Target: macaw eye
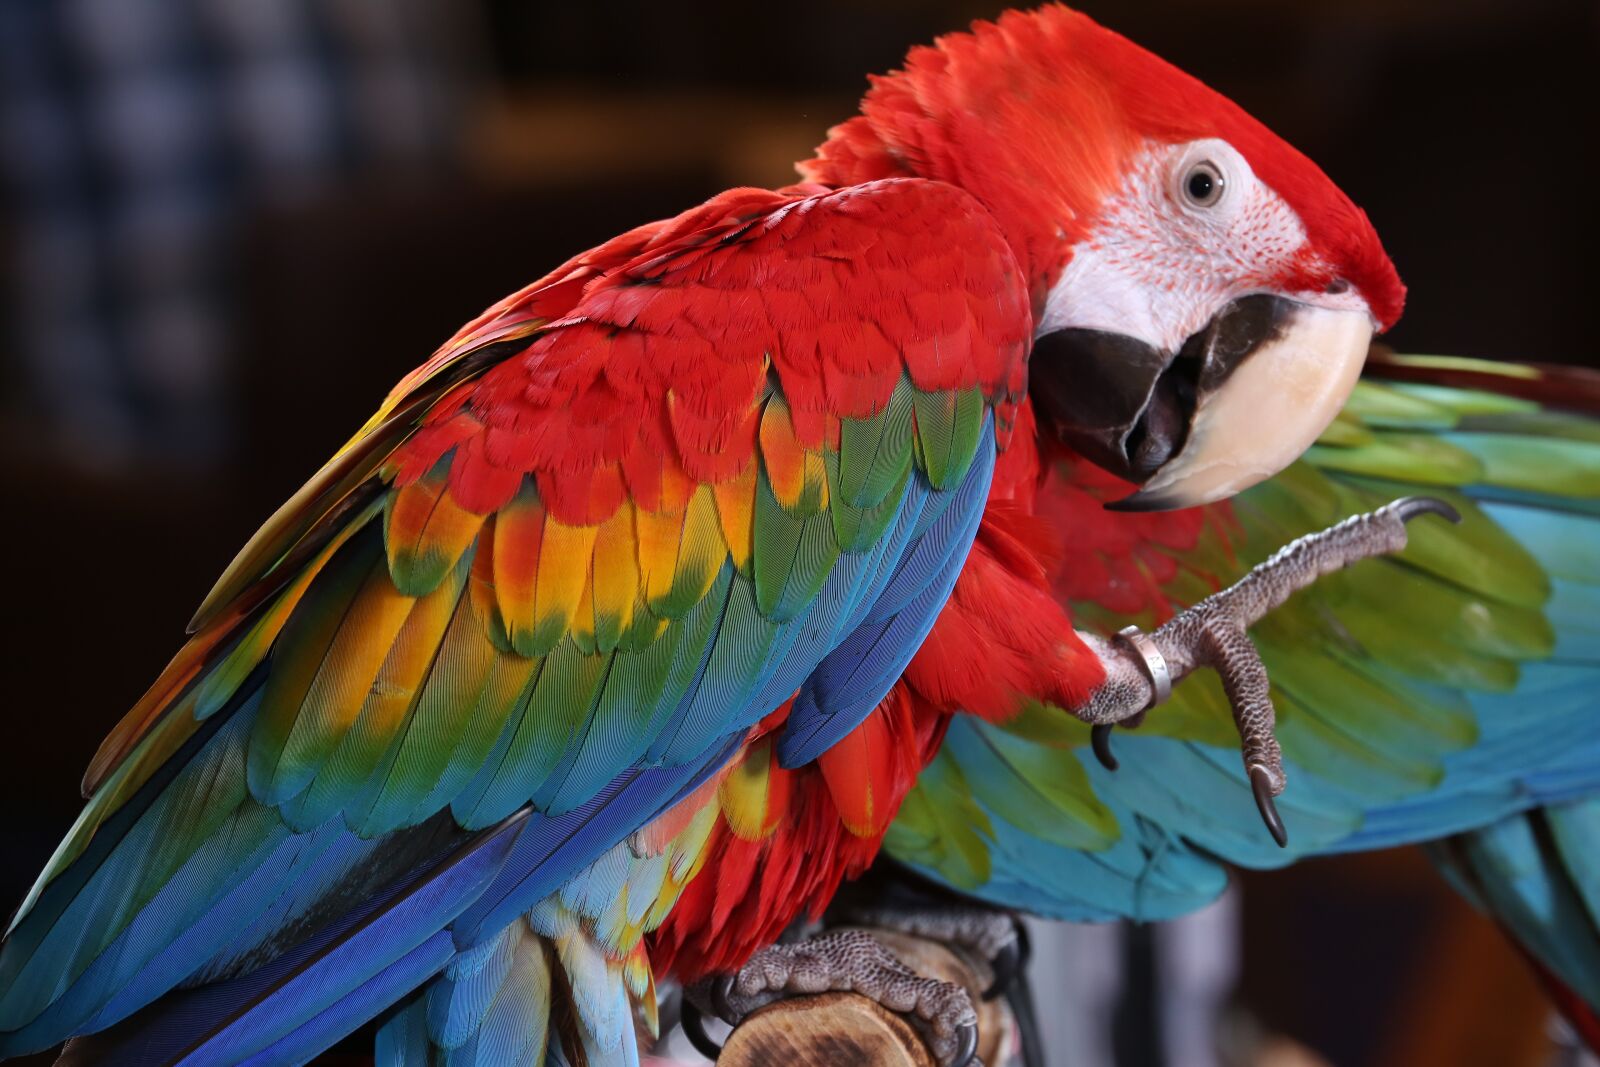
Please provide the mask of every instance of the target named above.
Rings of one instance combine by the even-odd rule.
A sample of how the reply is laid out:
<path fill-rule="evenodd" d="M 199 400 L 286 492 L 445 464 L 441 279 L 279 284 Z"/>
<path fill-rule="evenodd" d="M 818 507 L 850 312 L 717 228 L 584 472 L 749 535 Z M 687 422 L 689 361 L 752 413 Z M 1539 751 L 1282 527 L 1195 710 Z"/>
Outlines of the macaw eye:
<path fill-rule="evenodd" d="M 1191 165 L 1184 175 L 1180 184 L 1185 201 L 1192 207 L 1201 208 L 1210 208 L 1221 200 L 1225 186 L 1225 179 L 1219 168 L 1207 159 Z"/>

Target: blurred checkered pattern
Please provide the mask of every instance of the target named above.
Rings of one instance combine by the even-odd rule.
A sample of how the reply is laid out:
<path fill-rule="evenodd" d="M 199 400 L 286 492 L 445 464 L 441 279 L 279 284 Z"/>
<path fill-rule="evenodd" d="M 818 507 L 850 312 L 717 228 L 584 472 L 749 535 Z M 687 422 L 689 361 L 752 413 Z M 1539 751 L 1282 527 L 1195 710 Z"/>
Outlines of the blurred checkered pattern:
<path fill-rule="evenodd" d="M 267 205 L 315 196 L 331 180 L 367 168 L 428 168 L 448 156 L 458 92 L 450 53 L 465 6 L 434 0 L 8 0 L 0 6 L 0 176 L 11 204 L 13 336 L 7 337 L 21 415 L 48 441 L 69 443 L 80 462 L 109 468 L 146 462 L 206 467 L 222 458 L 229 443 L 230 262 L 226 246 L 238 236 L 240 220 Z"/>

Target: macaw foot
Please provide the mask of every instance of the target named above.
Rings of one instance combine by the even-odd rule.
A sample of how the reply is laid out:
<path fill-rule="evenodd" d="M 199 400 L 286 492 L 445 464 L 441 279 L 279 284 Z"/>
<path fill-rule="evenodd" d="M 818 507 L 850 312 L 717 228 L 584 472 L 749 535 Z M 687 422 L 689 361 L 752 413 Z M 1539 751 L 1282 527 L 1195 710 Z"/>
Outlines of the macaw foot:
<path fill-rule="evenodd" d="M 1096 756 L 1110 769 L 1117 769 L 1108 738 L 1114 724 L 1137 725 L 1146 711 L 1168 698 L 1172 684 L 1202 665 L 1218 671 L 1241 738 L 1243 760 L 1262 819 L 1279 846 L 1287 845 L 1287 833 L 1274 801 L 1286 784 L 1267 672 L 1245 631 L 1291 596 L 1320 577 L 1363 559 L 1404 549 L 1407 541 L 1406 522 L 1428 512 L 1458 523 L 1461 516 L 1446 502 L 1421 496 L 1404 498 L 1291 542 L 1232 586 L 1197 603 L 1148 635 L 1130 626 L 1108 641 L 1085 634 L 1106 666 L 1106 681 L 1075 714 L 1094 725 L 1092 741 Z"/>
<path fill-rule="evenodd" d="M 733 1026 L 761 1007 L 786 998 L 834 991 L 855 992 L 909 1019 L 920 1032 L 942 1067 L 982 1067 L 975 1055 L 977 1046 L 977 1015 L 967 991 L 960 985 L 919 976 L 864 929 L 831 930 L 799 943 L 772 945 L 756 953 L 736 974 L 705 980 L 686 990 L 685 1030 L 699 1049 L 713 1059 L 717 1052 L 687 1008 L 709 1011 Z"/>
<path fill-rule="evenodd" d="M 889 930 L 941 943 L 985 964 L 993 977 L 989 986 L 982 994 L 984 1001 L 1004 995 L 1026 966 L 1030 953 L 1025 926 L 1012 912 L 953 902 L 920 905 L 911 907 L 871 906 L 853 908 L 846 915 L 850 922 L 865 926 Z"/>

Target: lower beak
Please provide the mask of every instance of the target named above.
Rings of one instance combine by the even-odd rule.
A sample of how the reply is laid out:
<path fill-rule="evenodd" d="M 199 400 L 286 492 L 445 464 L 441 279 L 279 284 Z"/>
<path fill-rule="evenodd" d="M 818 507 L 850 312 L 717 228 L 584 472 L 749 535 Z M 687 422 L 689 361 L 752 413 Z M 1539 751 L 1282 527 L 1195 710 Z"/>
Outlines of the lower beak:
<path fill-rule="evenodd" d="M 1322 308 L 1265 293 L 1235 299 L 1175 353 L 1167 354 L 1126 335 L 1072 327 L 1039 337 L 1030 358 L 1030 392 L 1036 408 L 1065 444 L 1112 473 L 1141 486 L 1140 491 L 1107 507 L 1119 510 L 1157 510 L 1193 506 L 1227 498 L 1277 473 L 1298 458 L 1340 411 L 1360 374 L 1373 332 L 1372 318 L 1363 310 Z"/>

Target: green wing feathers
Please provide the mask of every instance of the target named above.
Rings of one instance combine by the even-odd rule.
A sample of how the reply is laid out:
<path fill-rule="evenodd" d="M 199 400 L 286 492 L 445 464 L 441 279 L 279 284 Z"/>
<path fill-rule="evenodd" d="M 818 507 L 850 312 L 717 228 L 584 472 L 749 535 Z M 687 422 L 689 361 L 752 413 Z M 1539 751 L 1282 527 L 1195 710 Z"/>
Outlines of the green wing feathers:
<path fill-rule="evenodd" d="M 1074 918 L 1156 917 L 1200 904 L 1221 887 L 1221 869 L 1191 850 L 1245 865 L 1276 866 L 1306 854 L 1437 838 L 1537 806 L 1600 791 L 1600 725 L 1593 702 L 1600 669 L 1600 420 L 1546 404 L 1552 397 L 1580 407 L 1596 386 L 1581 376 L 1565 387 L 1533 368 L 1413 356 L 1374 363 L 1338 419 L 1297 465 L 1186 527 L 1137 527 L 1150 519 L 1062 507 L 1050 514 L 1090 525 L 1061 534 L 1077 547 L 1092 542 L 1094 523 L 1126 523 L 1116 532 L 1127 544 L 1079 567 L 1099 577 L 1061 585 L 1079 626 L 1108 632 L 1134 621 L 1147 627 L 1237 577 L 1291 539 L 1401 496 L 1429 492 L 1459 508 L 1462 524 L 1414 523 L 1406 551 L 1322 578 L 1251 631 L 1270 674 L 1290 781 L 1282 799 L 1292 847 L 1281 853 L 1260 829 L 1237 761 L 1237 740 L 1222 690 L 1208 671 L 1187 681 L 1135 731 L 1118 731 L 1119 773 L 1104 772 L 1088 753 L 1086 730 L 1058 709 L 1041 707 L 1003 724 L 963 721 L 906 804 L 907 826 L 890 831 L 894 854 L 953 884 L 1018 906 Z M 982 812 L 974 843 L 959 847 L 933 833 L 942 810 Z M 1096 476 L 1071 469 L 1042 496 L 1069 500 Z M 999 760 L 1008 745 L 1028 751 L 1030 760 Z"/>

